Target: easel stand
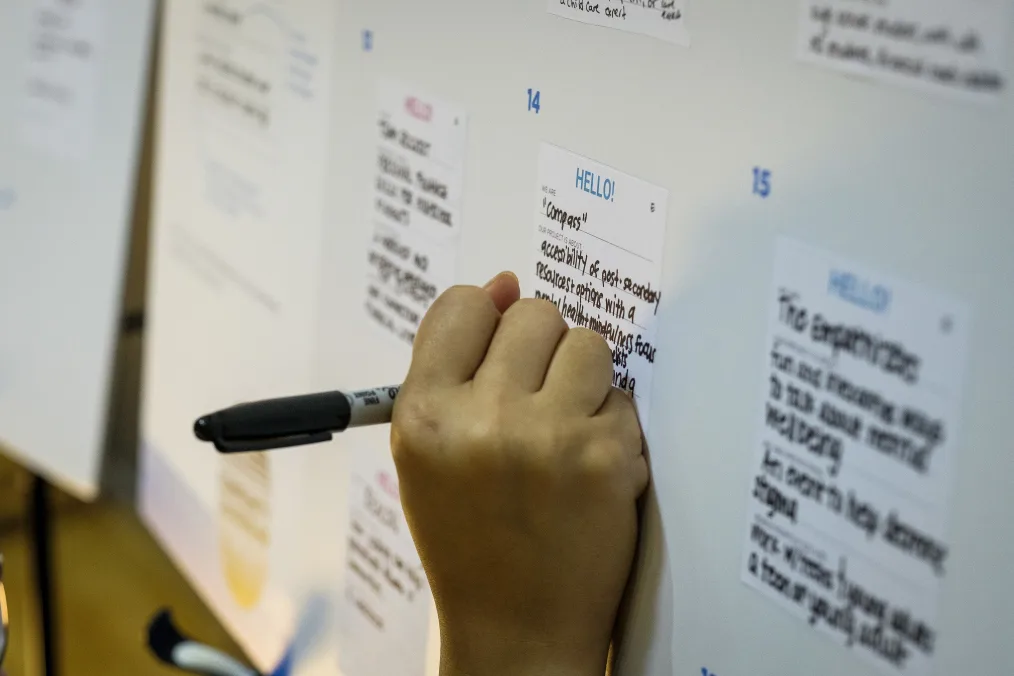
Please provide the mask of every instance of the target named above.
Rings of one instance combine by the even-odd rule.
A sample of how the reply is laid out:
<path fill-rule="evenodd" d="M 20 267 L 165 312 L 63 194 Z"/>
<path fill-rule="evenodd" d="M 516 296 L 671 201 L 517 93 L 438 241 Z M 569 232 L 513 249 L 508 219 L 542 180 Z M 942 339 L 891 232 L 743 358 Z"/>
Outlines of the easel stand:
<path fill-rule="evenodd" d="M 42 636 L 43 668 L 45 676 L 54 676 L 58 673 L 56 629 L 52 548 L 53 534 L 51 488 L 46 480 L 38 476 L 34 476 L 30 493 L 29 516 L 34 570 L 40 609 L 40 625 Z"/>

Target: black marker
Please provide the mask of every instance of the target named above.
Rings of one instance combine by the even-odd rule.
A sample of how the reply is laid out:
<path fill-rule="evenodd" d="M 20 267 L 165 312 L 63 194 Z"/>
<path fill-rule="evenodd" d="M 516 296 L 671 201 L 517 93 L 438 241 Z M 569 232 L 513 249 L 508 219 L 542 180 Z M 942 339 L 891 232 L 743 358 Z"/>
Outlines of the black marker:
<path fill-rule="evenodd" d="M 169 610 L 163 609 L 150 621 L 148 628 L 148 647 L 157 658 L 164 663 L 188 672 L 205 676 L 261 676 L 260 672 L 253 670 L 214 648 L 197 642 L 181 633 L 175 624 Z"/>
<path fill-rule="evenodd" d="M 330 441 L 333 434 L 354 427 L 389 423 L 400 386 L 390 386 L 359 391 L 349 394 L 337 391 L 305 395 L 240 404 L 199 418 L 194 425 L 194 432 L 198 439 L 214 443 L 218 452 L 227 453 L 261 451 Z"/>

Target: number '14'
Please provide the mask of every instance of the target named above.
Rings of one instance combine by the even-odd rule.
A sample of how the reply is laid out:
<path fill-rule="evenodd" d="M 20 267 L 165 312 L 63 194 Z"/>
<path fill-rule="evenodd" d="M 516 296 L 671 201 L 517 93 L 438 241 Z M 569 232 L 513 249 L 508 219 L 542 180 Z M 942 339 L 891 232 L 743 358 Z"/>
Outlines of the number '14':
<path fill-rule="evenodd" d="M 540 111 L 540 100 L 541 92 L 530 88 L 527 90 L 528 98 L 528 111 L 533 111 L 538 115 Z"/>

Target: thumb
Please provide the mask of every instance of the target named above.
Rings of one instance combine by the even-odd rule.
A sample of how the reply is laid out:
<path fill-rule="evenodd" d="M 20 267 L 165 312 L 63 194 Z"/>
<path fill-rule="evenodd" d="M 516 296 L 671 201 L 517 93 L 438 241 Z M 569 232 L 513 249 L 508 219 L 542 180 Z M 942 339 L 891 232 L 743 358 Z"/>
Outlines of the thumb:
<path fill-rule="evenodd" d="M 495 305 L 501 314 L 502 314 L 516 302 L 520 299 L 520 287 L 518 278 L 513 272 L 508 271 L 499 273 L 483 287 L 490 295 Z"/>

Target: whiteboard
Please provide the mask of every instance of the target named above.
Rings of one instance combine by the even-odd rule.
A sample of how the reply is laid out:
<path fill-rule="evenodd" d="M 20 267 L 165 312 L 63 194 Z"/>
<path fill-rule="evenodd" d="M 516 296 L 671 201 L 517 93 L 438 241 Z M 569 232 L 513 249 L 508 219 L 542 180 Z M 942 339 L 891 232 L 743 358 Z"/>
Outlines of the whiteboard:
<path fill-rule="evenodd" d="M 659 39 L 553 16 L 544 0 L 497 4 L 440 0 L 430 3 L 341 4 L 334 27 L 329 147 L 312 370 L 313 390 L 397 383 L 410 361 L 406 343 L 368 318 L 364 307 L 376 208 L 378 94 L 384 82 L 402 82 L 422 99 L 443 101 L 468 115 L 459 238 L 454 244 L 456 281 L 480 284 L 504 268 L 515 270 L 531 295 L 540 150 L 545 142 L 669 191 L 650 419 L 646 433 L 654 474 L 620 660 L 622 674 L 878 674 L 895 672 L 860 645 L 848 647 L 744 581 L 758 462 L 772 339 L 780 328 L 777 289 L 798 282 L 812 300 L 813 278 L 836 266 L 886 281 L 901 312 L 862 315 L 856 302 L 875 298 L 853 287 L 831 287 L 851 304 L 832 306 L 843 316 L 906 334 L 940 305 L 954 308 L 960 341 L 953 348 L 919 353 L 925 363 L 953 380 L 953 411 L 947 414 L 949 468 L 941 478 L 939 524 L 949 548 L 946 573 L 933 579 L 931 656 L 909 644 L 920 673 L 1009 673 L 1014 663 L 1005 642 L 1014 621 L 1014 593 L 1002 578 L 1014 550 L 1007 493 L 1014 476 L 1003 420 L 1014 382 L 1003 348 L 1014 340 L 1014 309 L 1004 289 L 1013 281 L 1008 255 L 1014 236 L 1006 224 L 1014 175 L 1011 94 L 963 97 L 798 60 L 804 2 L 682 4 L 685 35 Z M 291 452 L 302 461 L 303 566 L 283 585 L 294 600 L 316 585 L 329 588 L 339 604 L 347 583 L 350 457 L 365 448 L 384 453 L 384 434 L 371 430 L 346 434 L 328 446 Z M 336 636 L 318 671 L 333 674 L 341 649 Z M 430 622 L 425 673 L 436 674 L 434 627 Z M 938 2 L 942 17 L 960 14 L 959 3 Z M 529 89 L 540 93 L 539 111 L 531 110 Z M 1002 73 L 1012 71 L 1008 52 L 1001 52 Z M 898 329 L 892 316 L 912 318 Z"/>
<path fill-rule="evenodd" d="M 0 83 L 5 94 L 0 101 L 0 258 L 0 438 L 21 462 L 77 495 L 88 498 L 96 494 L 123 280 L 154 3 L 150 0 L 89 0 L 71 5 L 43 0 L 17 0 L 0 6 Z"/>

